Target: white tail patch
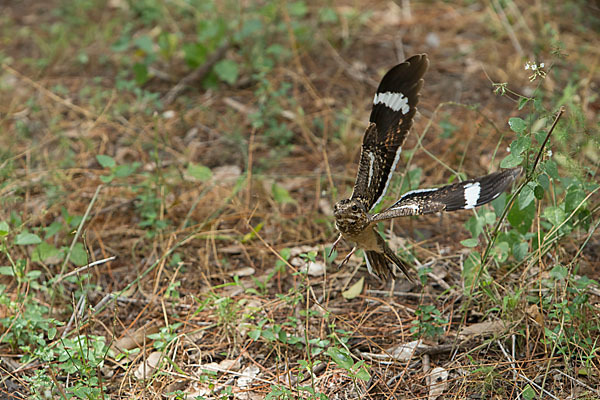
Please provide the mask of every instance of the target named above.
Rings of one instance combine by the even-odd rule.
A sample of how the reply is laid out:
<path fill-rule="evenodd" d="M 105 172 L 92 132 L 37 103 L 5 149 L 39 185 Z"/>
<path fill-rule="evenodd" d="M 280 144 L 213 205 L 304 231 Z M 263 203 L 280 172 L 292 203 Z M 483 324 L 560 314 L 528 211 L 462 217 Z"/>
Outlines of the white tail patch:
<path fill-rule="evenodd" d="M 374 99 L 374 105 L 381 103 L 395 111 L 401 110 L 402 114 L 406 114 L 410 111 L 410 107 L 408 103 L 408 99 L 402 93 L 387 92 L 383 93 L 376 93 Z"/>
<path fill-rule="evenodd" d="M 476 206 L 480 196 L 481 187 L 479 181 L 474 183 L 470 183 L 464 186 L 464 194 L 465 204 L 464 209 L 471 209 Z"/>

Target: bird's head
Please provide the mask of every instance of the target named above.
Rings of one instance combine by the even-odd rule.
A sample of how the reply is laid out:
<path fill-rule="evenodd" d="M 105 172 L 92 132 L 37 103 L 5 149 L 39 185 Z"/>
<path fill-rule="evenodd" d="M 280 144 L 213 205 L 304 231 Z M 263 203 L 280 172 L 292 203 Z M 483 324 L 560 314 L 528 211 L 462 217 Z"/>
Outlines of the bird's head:
<path fill-rule="evenodd" d="M 334 205 L 334 216 L 337 229 L 342 233 L 356 234 L 365 229 L 370 223 L 370 218 L 364 205 L 357 199 L 345 199 L 338 202 Z"/>

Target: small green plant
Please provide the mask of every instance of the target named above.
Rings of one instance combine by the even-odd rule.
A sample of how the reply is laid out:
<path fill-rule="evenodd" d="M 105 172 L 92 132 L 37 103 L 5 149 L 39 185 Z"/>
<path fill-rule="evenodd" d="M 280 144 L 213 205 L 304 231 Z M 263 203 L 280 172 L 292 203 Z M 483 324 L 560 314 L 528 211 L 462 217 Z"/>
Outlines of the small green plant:
<path fill-rule="evenodd" d="M 420 305 L 415 312 L 418 319 L 412 321 L 413 326 L 410 329 L 411 333 L 417 337 L 423 336 L 433 338 L 444 334 L 444 325 L 448 324 L 447 318 L 443 317 L 439 310 L 433 305 Z"/>

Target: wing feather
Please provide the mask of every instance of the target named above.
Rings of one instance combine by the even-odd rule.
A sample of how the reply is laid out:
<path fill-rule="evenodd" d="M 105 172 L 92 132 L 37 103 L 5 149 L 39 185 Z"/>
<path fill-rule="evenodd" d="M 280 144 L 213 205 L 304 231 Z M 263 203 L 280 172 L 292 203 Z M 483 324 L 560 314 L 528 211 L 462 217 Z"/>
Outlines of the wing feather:
<path fill-rule="evenodd" d="M 405 193 L 402 197 L 386 210 L 372 217 L 372 221 L 379 221 L 403 216 L 420 215 L 442 211 L 452 211 L 477 207 L 493 200 L 506 190 L 521 173 L 521 168 L 517 167 L 469 180 L 438 188 L 416 190 Z"/>
<path fill-rule="evenodd" d="M 386 192 L 398 162 L 402 145 L 411 127 L 423 82 L 422 78 L 428 66 L 428 60 L 426 55 L 422 54 L 411 57 L 404 62 L 394 67 L 383 77 L 375 95 L 369 125 L 364 135 L 358 171 L 352 197 L 362 202 L 369 211 L 381 201 Z"/>

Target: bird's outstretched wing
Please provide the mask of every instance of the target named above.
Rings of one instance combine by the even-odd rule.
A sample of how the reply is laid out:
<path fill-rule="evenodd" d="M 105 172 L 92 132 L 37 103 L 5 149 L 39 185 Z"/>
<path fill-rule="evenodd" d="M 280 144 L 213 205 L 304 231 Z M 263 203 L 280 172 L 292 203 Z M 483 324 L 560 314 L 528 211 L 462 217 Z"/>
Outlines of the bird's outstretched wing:
<path fill-rule="evenodd" d="M 411 127 L 419 97 L 419 92 L 423 84 L 423 76 L 428 66 L 428 60 L 425 54 L 413 56 L 402 63 L 394 67 L 383 77 L 375 95 L 369 125 L 364 135 L 357 177 L 351 199 L 356 199 L 363 203 L 366 210 L 371 210 L 384 196 L 400 156 L 401 147 Z"/>
<path fill-rule="evenodd" d="M 443 211 L 451 211 L 474 208 L 489 202 L 496 198 L 511 185 L 521 172 L 521 168 L 517 167 L 494 173 L 481 177 L 445 186 L 439 188 L 414 190 L 406 193 L 390 207 L 382 212 L 373 216 L 372 221 L 379 221 L 398 217 L 419 215 Z"/>

